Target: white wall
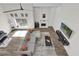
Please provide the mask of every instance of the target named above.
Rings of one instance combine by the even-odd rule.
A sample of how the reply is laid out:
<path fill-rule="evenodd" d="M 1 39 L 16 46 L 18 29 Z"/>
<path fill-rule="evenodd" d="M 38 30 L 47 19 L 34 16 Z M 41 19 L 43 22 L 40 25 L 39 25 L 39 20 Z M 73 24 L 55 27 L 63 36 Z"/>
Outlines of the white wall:
<path fill-rule="evenodd" d="M 49 26 L 52 26 L 55 18 L 56 10 L 57 7 L 52 7 L 49 13 L 50 18 L 48 22 L 49 22 Z"/>
<path fill-rule="evenodd" d="M 31 3 L 21 3 L 21 4 L 23 8 L 24 9 L 28 11 L 31 10 L 29 11 L 33 11 L 33 4 Z"/>
<path fill-rule="evenodd" d="M 63 4 L 63 6 L 58 7 L 56 10 L 56 14 L 53 24 L 53 26 L 55 30 L 59 29 L 60 31 L 60 26 L 61 22 L 63 22 L 69 27 L 73 30 L 73 33 L 71 37 L 69 37 L 71 38 L 67 40 L 70 42 L 70 45 L 66 47 L 65 45 L 65 48 L 66 50 L 69 55 L 78 55 L 79 57 L 79 46 L 78 48 L 79 42 L 79 26 L 78 28 L 79 24 L 79 4 Z"/>
<path fill-rule="evenodd" d="M 7 33 L 9 33 L 11 31 L 10 26 L 8 22 L 8 18 L 7 18 L 6 14 L 0 13 L 0 30 L 2 30 Z"/>
<path fill-rule="evenodd" d="M 2 4 L 0 4 L 0 30 L 2 30 L 8 34 L 11 30 L 10 26 L 8 22 L 8 19 L 6 14 L 2 13 L 4 9 L 3 8 Z"/>
<path fill-rule="evenodd" d="M 6 11 L 18 9 L 20 9 L 20 4 L 18 3 L 0 3 L 0 7 L 1 5 L 3 9 L 3 12 Z"/>

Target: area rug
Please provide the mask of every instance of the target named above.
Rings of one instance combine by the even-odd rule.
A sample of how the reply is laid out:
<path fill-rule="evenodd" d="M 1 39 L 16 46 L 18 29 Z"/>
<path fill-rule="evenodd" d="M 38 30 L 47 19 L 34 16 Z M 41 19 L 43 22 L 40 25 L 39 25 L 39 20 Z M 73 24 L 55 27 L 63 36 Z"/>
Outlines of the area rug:
<path fill-rule="evenodd" d="M 36 46 L 36 48 L 34 56 L 57 56 L 53 42 L 51 46 L 46 46 L 45 41 L 45 36 L 50 36 L 50 33 L 48 32 L 41 32 L 42 37 L 40 37 L 42 38 L 38 40 Z"/>

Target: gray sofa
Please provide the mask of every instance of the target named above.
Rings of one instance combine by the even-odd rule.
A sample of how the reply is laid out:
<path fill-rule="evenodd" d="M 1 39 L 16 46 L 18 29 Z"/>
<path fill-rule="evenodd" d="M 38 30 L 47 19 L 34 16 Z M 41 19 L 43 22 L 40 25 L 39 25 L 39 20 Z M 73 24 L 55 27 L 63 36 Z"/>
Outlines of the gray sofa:
<path fill-rule="evenodd" d="M 30 55 L 33 55 L 35 52 L 37 40 L 41 37 L 40 36 L 38 33 L 40 33 L 40 31 L 35 31 L 30 34 L 31 36 L 31 38 L 29 42 L 28 43 L 28 50 L 30 51 Z"/>

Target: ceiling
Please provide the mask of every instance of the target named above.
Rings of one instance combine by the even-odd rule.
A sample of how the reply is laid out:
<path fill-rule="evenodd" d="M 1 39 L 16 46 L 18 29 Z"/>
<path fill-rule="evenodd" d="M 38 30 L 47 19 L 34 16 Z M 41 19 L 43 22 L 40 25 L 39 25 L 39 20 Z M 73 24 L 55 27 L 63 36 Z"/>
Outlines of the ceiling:
<path fill-rule="evenodd" d="M 36 7 L 57 7 L 63 5 L 60 3 L 33 3 L 33 6 Z"/>

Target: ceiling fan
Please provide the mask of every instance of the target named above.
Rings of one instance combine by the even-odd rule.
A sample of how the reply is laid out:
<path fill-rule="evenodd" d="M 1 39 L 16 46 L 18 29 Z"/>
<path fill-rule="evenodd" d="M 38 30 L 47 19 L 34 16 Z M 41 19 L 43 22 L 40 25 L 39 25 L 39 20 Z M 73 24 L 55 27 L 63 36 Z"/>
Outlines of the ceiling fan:
<path fill-rule="evenodd" d="M 24 10 L 20 2 L 20 9 L 16 9 L 7 11 L 2 12 L 4 13 L 16 11 Z"/>

